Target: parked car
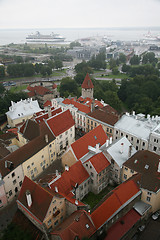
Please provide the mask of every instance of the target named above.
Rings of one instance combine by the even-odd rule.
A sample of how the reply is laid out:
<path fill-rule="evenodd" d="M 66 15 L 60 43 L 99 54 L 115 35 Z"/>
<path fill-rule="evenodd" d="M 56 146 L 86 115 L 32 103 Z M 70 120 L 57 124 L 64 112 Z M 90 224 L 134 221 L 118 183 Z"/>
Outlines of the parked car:
<path fill-rule="evenodd" d="M 152 219 L 155 220 L 157 220 L 158 219 L 160 215 L 160 211 L 155 212 L 152 216 Z"/>

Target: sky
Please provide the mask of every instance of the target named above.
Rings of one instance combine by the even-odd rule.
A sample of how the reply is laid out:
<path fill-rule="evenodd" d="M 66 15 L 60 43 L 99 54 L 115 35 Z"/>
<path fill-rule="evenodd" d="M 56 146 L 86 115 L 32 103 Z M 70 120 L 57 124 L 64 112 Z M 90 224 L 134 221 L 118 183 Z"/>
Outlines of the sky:
<path fill-rule="evenodd" d="M 98 28 L 127 27 L 143 27 L 160 26 L 160 0 L 0 0 L 0 29 L 30 28 Z"/>

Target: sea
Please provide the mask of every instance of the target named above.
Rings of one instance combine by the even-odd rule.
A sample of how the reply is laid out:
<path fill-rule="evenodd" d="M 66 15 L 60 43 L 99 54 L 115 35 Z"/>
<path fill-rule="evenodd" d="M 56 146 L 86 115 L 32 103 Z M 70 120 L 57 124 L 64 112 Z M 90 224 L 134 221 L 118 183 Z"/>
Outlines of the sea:
<path fill-rule="evenodd" d="M 144 39 L 146 35 L 150 34 L 152 36 L 160 36 L 160 27 L 149 27 L 151 28 L 143 27 L 139 28 L 56 28 L 50 29 L 52 28 L 43 29 L 45 28 L 33 29 L 0 29 L 0 46 L 7 45 L 12 43 L 17 44 L 24 44 L 26 41 L 26 37 L 32 33 L 36 33 L 36 31 L 38 31 L 42 34 L 50 34 L 53 32 L 62 36 L 66 38 L 65 42 L 68 43 L 77 40 L 77 39 L 93 37 L 104 37 L 104 36 L 111 40 L 116 41 L 116 40 L 125 41 L 135 41 Z"/>

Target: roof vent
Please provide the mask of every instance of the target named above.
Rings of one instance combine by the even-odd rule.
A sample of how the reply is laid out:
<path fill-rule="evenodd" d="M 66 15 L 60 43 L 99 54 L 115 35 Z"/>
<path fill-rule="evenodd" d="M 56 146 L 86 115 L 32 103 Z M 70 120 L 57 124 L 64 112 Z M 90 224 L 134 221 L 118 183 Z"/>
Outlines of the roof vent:
<path fill-rule="evenodd" d="M 75 199 L 75 204 L 78 205 L 78 201 L 76 200 Z"/>
<path fill-rule="evenodd" d="M 145 167 L 145 169 L 148 169 L 149 167 L 150 166 L 146 164 Z"/>
<path fill-rule="evenodd" d="M 88 230 L 90 228 L 89 224 L 87 224 L 85 225 Z"/>
<path fill-rule="evenodd" d="M 58 188 L 59 187 L 55 186 L 55 192 L 58 192 Z"/>
<path fill-rule="evenodd" d="M 138 161 L 139 160 L 135 159 L 134 163 L 137 163 Z"/>
<path fill-rule="evenodd" d="M 32 203 L 32 201 L 31 194 L 29 190 L 27 190 L 26 193 L 26 195 L 28 207 L 31 207 Z"/>
<path fill-rule="evenodd" d="M 65 170 L 68 171 L 69 171 L 69 166 L 67 165 L 65 165 Z"/>

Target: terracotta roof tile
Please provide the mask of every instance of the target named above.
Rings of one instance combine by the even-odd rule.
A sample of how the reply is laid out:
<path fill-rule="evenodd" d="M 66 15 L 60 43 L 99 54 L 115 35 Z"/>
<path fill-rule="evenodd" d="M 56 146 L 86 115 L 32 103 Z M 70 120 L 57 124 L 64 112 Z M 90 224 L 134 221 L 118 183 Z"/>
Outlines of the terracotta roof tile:
<path fill-rule="evenodd" d="M 90 161 L 91 162 L 97 173 L 99 173 L 109 166 L 110 166 L 110 163 L 102 152 L 100 153 L 95 155 L 87 161 Z"/>
<path fill-rule="evenodd" d="M 122 238 L 133 226 L 135 224 L 141 219 L 141 216 L 133 209 L 131 209 L 126 215 L 119 219 L 119 221 L 114 224 L 107 232 L 107 235 L 104 240 L 117 240 L 122 239 Z"/>
<path fill-rule="evenodd" d="M 34 118 L 37 123 L 39 123 L 43 121 L 44 119 L 48 119 L 49 117 L 48 112 L 46 113 L 44 113 L 35 118 Z M 62 112 L 62 109 L 60 108 L 56 108 L 58 109 L 54 109 L 52 110 L 51 108 L 51 115 L 54 116 L 57 114 Z"/>
<path fill-rule="evenodd" d="M 35 216 L 42 222 L 43 222 L 54 195 L 48 192 L 40 186 L 33 181 L 29 179 L 29 178 L 25 176 L 20 192 L 18 197 L 18 201 L 23 204 L 24 207 L 26 208 Z M 27 191 L 29 191 L 31 194 L 32 201 L 32 205 L 29 207 L 27 203 L 26 192 Z"/>
<path fill-rule="evenodd" d="M 89 116 L 100 121 L 108 124 L 112 126 L 114 126 L 114 125 L 118 120 L 119 118 L 116 110 L 115 110 L 111 107 L 107 105 L 108 106 L 102 107 L 104 108 L 97 109 L 94 111 L 88 114 L 88 116 Z"/>
<path fill-rule="evenodd" d="M 99 126 L 89 132 L 82 137 L 78 139 L 78 140 L 73 143 L 72 144 L 71 146 L 78 160 L 82 157 L 87 153 L 88 153 L 88 146 L 89 146 L 95 147 L 99 142 L 101 146 L 105 143 L 108 138 L 101 125 L 99 125 Z"/>
<path fill-rule="evenodd" d="M 88 73 L 87 73 L 85 78 L 83 82 L 81 87 L 87 89 L 95 88 L 94 87 L 94 86 L 90 78 Z"/>
<path fill-rule="evenodd" d="M 21 164 L 32 156 L 38 152 L 46 146 L 56 138 L 54 136 L 44 122 L 43 122 L 39 125 L 40 129 L 40 135 L 32 140 L 33 141 L 30 141 L 26 144 L 15 151 L 11 153 L 0 161 L 0 171 L 2 175 L 3 178 L 5 176 L 11 171 L 7 168 L 5 168 L 5 161 L 11 161 L 13 164 L 13 169 L 20 165 Z M 48 143 L 46 143 L 45 138 L 46 133 L 48 136 Z"/>
<path fill-rule="evenodd" d="M 73 105 L 77 108 L 78 108 L 78 110 L 85 113 L 89 113 L 91 109 L 90 107 L 78 102 L 73 99 L 66 99 L 61 103 L 65 104 L 69 104 L 68 105 L 72 104 Z"/>
<path fill-rule="evenodd" d="M 75 239 L 76 236 L 80 238 L 78 239 L 82 239 L 84 237 L 90 237 L 94 234 L 96 230 L 94 226 L 89 217 L 88 213 L 83 210 L 78 210 L 68 217 L 62 224 L 57 227 L 53 233 L 50 234 L 55 235 L 56 235 L 60 236 L 62 240 L 68 240 Z"/>
<path fill-rule="evenodd" d="M 20 133 L 22 133 L 23 137 L 26 139 L 31 141 L 32 140 L 40 135 L 40 129 L 38 124 L 34 121 L 30 119 L 26 121 L 20 129 Z M 34 128 L 34 132 L 33 130 Z"/>
<path fill-rule="evenodd" d="M 51 91 L 45 87 L 41 86 L 33 86 L 35 87 L 28 86 L 27 88 L 30 92 L 29 91 L 28 95 L 36 96 L 34 95 L 41 95 L 42 96 L 46 94 L 51 93 Z"/>
<path fill-rule="evenodd" d="M 92 219 L 97 229 L 101 227 L 118 209 L 135 195 L 139 192 L 139 189 L 135 182 L 133 180 L 129 180 L 125 182 L 124 182 L 116 188 L 110 193 L 106 195 L 106 198 L 105 198 L 103 203 L 91 214 Z"/>
<path fill-rule="evenodd" d="M 43 106 L 45 107 L 49 106 L 53 106 L 52 105 L 51 101 L 47 100 L 44 104 Z"/>
<path fill-rule="evenodd" d="M 54 191 L 56 186 L 57 188 L 58 186 L 58 192 L 62 193 L 67 196 L 68 195 L 70 194 L 71 190 L 73 190 L 76 184 L 80 185 L 82 183 L 89 178 L 89 174 L 88 173 L 85 169 L 80 161 L 78 161 L 69 168 L 69 171 L 64 171 L 61 177 L 56 181 L 52 184 L 51 183 L 51 187 Z"/>
<path fill-rule="evenodd" d="M 60 135 L 61 134 L 69 129 L 75 125 L 75 123 L 69 110 L 67 110 L 63 112 L 46 120 L 47 123 L 54 134 L 56 136 Z"/>

